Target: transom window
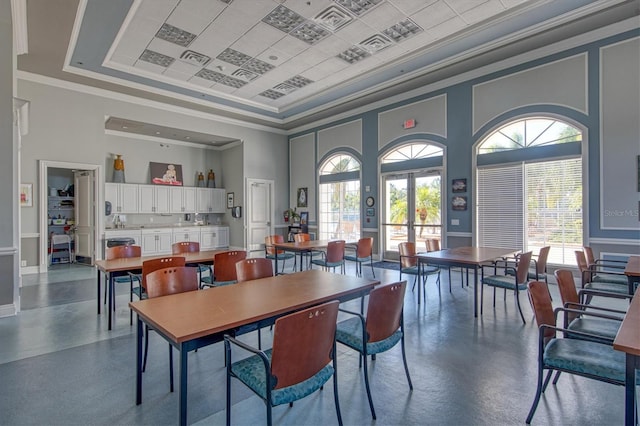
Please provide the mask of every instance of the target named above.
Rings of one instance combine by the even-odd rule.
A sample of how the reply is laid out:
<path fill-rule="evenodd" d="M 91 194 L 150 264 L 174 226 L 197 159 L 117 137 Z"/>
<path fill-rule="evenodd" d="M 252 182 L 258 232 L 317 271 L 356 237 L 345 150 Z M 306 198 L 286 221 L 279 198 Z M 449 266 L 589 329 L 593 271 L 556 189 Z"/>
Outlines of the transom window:
<path fill-rule="evenodd" d="M 343 154 L 338 154 L 328 159 L 320 169 L 320 175 L 325 175 L 341 173 L 345 172 L 358 171 L 360 170 L 360 163 L 356 159 L 349 155 Z"/>
<path fill-rule="evenodd" d="M 484 154 L 533 147 L 581 141 L 583 136 L 580 131 L 564 122 L 553 119 L 545 118 L 529 118 L 514 122 L 500 128 L 490 135 L 478 148 L 478 154 Z"/>
<path fill-rule="evenodd" d="M 422 142 L 414 142 L 402 146 L 390 152 L 382 158 L 382 163 L 385 164 L 405 161 L 413 159 L 418 159 L 432 157 L 443 156 L 443 149 L 434 145 Z"/>

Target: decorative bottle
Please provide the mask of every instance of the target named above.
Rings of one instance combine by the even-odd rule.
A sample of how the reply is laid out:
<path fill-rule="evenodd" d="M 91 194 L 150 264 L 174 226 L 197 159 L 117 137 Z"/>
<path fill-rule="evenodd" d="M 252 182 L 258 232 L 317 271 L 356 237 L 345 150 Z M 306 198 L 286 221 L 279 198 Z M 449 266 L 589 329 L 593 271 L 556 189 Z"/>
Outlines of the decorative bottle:
<path fill-rule="evenodd" d="M 209 172 L 208 171 L 207 182 L 207 187 L 210 188 L 214 188 L 216 187 L 215 182 L 215 173 L 214 173 L 211 168 Z"/>
<path fill-rule="evenodd" d="M 114 159 L 113 182 L 118 183 L 125 183 L 124 165 L 124 161 L 121 154 L 116 154 L 116 158 Z"/>

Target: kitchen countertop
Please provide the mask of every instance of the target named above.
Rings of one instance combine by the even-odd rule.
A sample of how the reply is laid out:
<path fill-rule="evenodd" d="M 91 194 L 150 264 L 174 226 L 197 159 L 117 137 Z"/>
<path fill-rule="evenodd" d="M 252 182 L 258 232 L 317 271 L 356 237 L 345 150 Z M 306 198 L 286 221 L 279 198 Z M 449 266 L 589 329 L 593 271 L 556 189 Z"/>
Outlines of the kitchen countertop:
<path fill-rule="evenodd" d="M 154 229 L 190 228 L 213 227 L 225 227 L 229 225 L 225 224 L 204 224 L 200 225 L 181 223 L 183 224 L 157 224 L 135 225 L 128 225 L 124 227 L 112 227 L 108 226 L 103 230 L 108 231 L 124 231 L 131 230 Z"/>

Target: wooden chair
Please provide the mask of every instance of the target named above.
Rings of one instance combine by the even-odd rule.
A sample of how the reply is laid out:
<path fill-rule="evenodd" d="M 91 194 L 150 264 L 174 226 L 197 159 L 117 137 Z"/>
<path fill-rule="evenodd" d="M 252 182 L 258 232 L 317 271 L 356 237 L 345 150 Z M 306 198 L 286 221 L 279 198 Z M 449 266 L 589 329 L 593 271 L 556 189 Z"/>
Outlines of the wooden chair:
<path fill-rule="evenodd" d="M 554 312 L 546 283 L 539 281 L 528 282 L 528 294 L 537 324 L 540 328 L 538 342 L 538 377 L 536 394 L 525 423 L 530 424 L 542 394 L 546 389 L 553 371 L 568 373 L 622 386 L 625 386 L 626 359 L 624 353 L 613 349 L 612 345 L 591 341 L 595 336 L 575 331 L 571 331 L 556 326 L 556 316 Z M 555 334 L 559 333 L 566 336 L 570 334 L 572 338 L 562 338 Z M 546 377 L 543 382 L 544 370 L 548 370 Z M 636 378 L 636 383 L 640 385 L 640 380 Z"/>
<path fill-rule="evenodd" d="M 141 257 L 141 246 L 133 245 L 124 245 L 120 246 L 115 246 L 106 249 L 105 256 L 105 260 L 111 260 L 125 258 Z M 131 292 L 133 288 L 133 281 L 137 281 L 140 282 L 140 274 L 128 274 L 124 275 L 114 275 L 113 278 L 114 285 L 120 283 L 126 283 L 130 284 L 130 301 L 133 301 L 133 295 Z M 105 286 L 104 302 L 106 305 L 108 286 Z M 132 311 L 130 311 L 130 325 L 132 325 Z M 115 312 L 115 296 L 113 299 L 113 309 Z"/>
<path fill-rule="evenodd" d="M 441 251 L 440 244 L 440 240 L 435 238 L 430 238 L 425 240 L 425 243 L 427 252 Z M 448 271 L 449 285 L 449 289 L 451 294 L 451 267 L 439 265 L 438 268 L 442 269 L 446 269 Z M 460 268 L 461 282 L 462 287 L 464 288 L 464 277 L 462 268 Z"/>
<path fill-rule="evenodd" d="M 595 258 L 593 249 L 589 246 L 584 246 L 583 249 L 586 259 L 588 265 L 600 265 L 605 266 L 609 268 L 620 269 L 625 269 L 627 261 L 609 259 Z"/>
<path fill-rule="evenodd" d="M 505 270 L 513 269 L 512 274 L 484 276 L 484 272 L 485 266 L 482 267 L 481 290 L 481 300 L 480 311 L 482 316 L 483 308 L 483 291 L 485 285 L 493 287 L 493 306 L 495 310 L 496 288 L 500 288 L 513 290 L 515 301 L 523 323 L 526 323 L 521 307 L 519 299 L 519 292 L 525 290 L 527 285 L 528 275 L 531 260 L 532 252 L 531 251 L 518 255 L 516 267 L 507 266 Z M 493 264 L 494 274 L 496 271 L 496 266 Z"/>
<path fill-rule="evenodd" d="M 172 244 L 172 254 L 177 255 L 187 253 L 200 253 L 200 243 L 193 241 L 183 241 L 181 242 L 177 242 Z M 200 282 L 202 282 L 202 273 L 208 272 L 210 277 L 212 274 L 212 268 L 210 265 L 200 264 L 195 263 L 193 264 L 187 264 L 187 266 L 193 266 L 198 268 L 198 273 Z"/>
<path fill-rule="evenodd" d="M 238 261 L 235 265 L 237 280 L 238 282 L 242 282 L 273 276 L 273 270 L 272 263 L 269 259 L 259 258 L 251 258 Z"/>
<path fill-rule="evenodd" d="M 213 287 L 233 284 L 237 282 L 236 269 L 236 263 L 245 259 L 247 255 L 246 251 L 233 250 L 220 253 L 214 254 L 214 261 L 213 274 L 207 277 L 203 277 L 201 283 L 202 286 Z"/>
<path fill-rule="evenodd" d="M 602 266 L 596 265 L 588 265 L 585 254 L 582 250 L 576 250 L 575 254 L 578 267 L 581 273 L 581 281 L 583 289 L 589 289 L 601 292 L 618 294 L 619 295 L 625 295 L 629 294 L 628 278 L 622 273 L 602 272 Z M 584 301 L 587 303 L 592 299 L 588 295 Z M 624 276 L 624 280 L 619 279 Z"/>
<path fill-rule="evenodd" d="M 273 246 L 273 244 L 284 243 L 284 236 L 276 234 L 265 237 L 265 258 L 275 261 L 277 252 L 277 260 L 283 262 L 282 266 L 282 270 L 284 271 L 286 260 L 294 258 L 294 272 L 296 268 L 296 263 L 295 254 L 278 249 L 277 251 Z M 277 263 L 274 268 L 277 275 L 278 266 Z"/>
<path fill-rule="evenodd" d="M 364 237 L 359 239 L 357 244 L 355 247 L 351 246 L 345 246 L 345 250 L 352 250 L 355 252 L 352 254 L 345 254 L 344 259 L 350 261 L 356 262 L 356 275 L 360 277 L 362 276 L 362 263 L 369 262 L 370 264 L 373 276 L 375 279 L 375 274 L 372 261 L 372 255 L 373 237 Z"/>
<path fill-rule="evenodd" d="M 321 252 L 321 259 L 311 259 L 311 265 L 317 265 L 328 271 L 332 267 L 335 273 L 335 268 L 339 266 L 342 274 L 345 272 L 344 256 L 345 248 L 345 240 L 337 240 L 335 241 L 330 241 L 327 246 L 326 252 Z"/>
<path fill-rule="evenodd" d="M 528 271 L 528 280 L 534 280 L 538 281 L 543 280 L 548 283 L 547 272 L 547 261 L 551 246 L 542 247 L 537 255 L 532 255 L 533 268 Z M 506 272 L 509 275 L 513 275 L 514 268 L 508 268 Z"/>
<path fill-rule="evenodd" d="M 333 375 L 334 402 L 339 424 L 342 425 L 342 421 L 339 403 L 335 360 L 336 356 L 335 334 L 339 302 L 333 301 L 284 316 L 276 320 L 272 350 L 262 351 L 250 346 L 228 335 L 224 335 L 225 351 L 227 360 L 226 401 L 226 424 L 231 425 L 231 379 L 235 378 L 247 386 L 265 402 L 267 413 L 267 425 L 272 426 L 272 407 L 296 401 L 320 389 Z M 232 345 L 237 346 L 255 354 L 232 363 Z"/>
<path fill-rule="evenodd" d="M 426 282 L 429 275 L 437 275 L 436 285 L 437 283 L 439 294 L 440 292 L 440 267 L 420 265 L 417 255 L 415 242 L 403 242 L 398 245 L 400 260 L 400 280 L 402 280 L 402 274 L 415 275 L 412 292 L 415 288 L 416 283 L 420 280 L 423 287 L 423 299 L 426 300 Z M 421 303 L 419 299 L 417 303 Z"/>
<path fill-rule="evenodd" d="M 199 283 L 196 268 L 181 266 L 172 266 L 154 270 L 143 275 L 147 297 L 152 298 L 191 291 L 196 291 L 199 287 Z M 172 393 L 174 389 L 173 380 L 173 366 L 172 345 L 169 344 L 170 390 Z M 144 357 L 143 370 L 145 370 L 148 350 L 148 336 L 150 329 L 147 324 L 146 330 L 145 353 Z M 181 258 L 184 262 L 184 258 Z"/>
<path fill-rule="evenodd" d="M 302 233 L 293 234 L 294 242 L 302 242 L 311 241 L 311 237 L 309 233 Z M 302 257 L 307 259 L 307 269 L 311 268 L 310 267 L 310 263 L 312 259 L 314 254 L 318 254 L 322 252 L 318 250 L 313 250 L 315 251 L 308 252 L 304 252 L 302 253 Z M 302 264 L 301 267 L 302 269 Z"/>
<path fill-rule="evenodd" d="M 404 340 L 403 305 L 406 287 L 406 281 L 376 287 L 370 292 L 366 317 L 360 313 L 341 309 L 339 310 L 354 316 L 338 323 L 336 331 L 336 341 L 355 350 L 359 353 L 360 366 L 364 362 L 364 374 L 366 391 L 373 420 L 376 416 L 371 394 L 368 373 L 368 356 L 374 356 L 379 353 L 387 351 L 399 343 L 401 344 L 402 356 L 406 376 L 411 390 L 413 389 L 406 359 Z"/>

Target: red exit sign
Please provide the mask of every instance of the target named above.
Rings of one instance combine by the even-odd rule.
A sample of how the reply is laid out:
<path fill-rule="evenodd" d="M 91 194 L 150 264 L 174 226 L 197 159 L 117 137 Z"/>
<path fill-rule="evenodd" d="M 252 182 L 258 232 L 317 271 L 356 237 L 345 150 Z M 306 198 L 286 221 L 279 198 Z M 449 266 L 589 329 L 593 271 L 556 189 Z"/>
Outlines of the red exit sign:
<path fill-rule="evenodd" d="M 410 129 L 415 127 L 416 125 L 416 120 L 414 119 L 409 119 L 404 121 L 403 126 L 404 129 Z"/>

